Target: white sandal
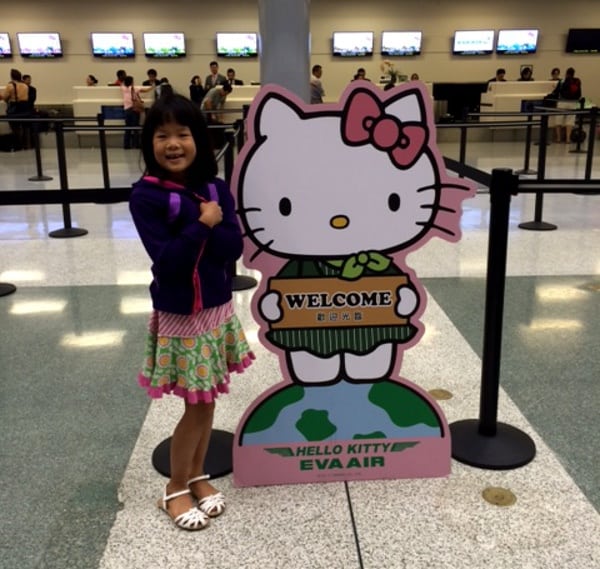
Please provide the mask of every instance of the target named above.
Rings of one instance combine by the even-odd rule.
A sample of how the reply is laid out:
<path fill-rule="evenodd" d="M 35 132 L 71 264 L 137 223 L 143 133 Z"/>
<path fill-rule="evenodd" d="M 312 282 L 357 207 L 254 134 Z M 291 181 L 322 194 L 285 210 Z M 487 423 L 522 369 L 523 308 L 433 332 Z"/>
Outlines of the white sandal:
<path fill-rule="evenodd" d="M 184 530 L 194 531 L 203 529 L 209 525 L 209 516 L 203 511 L 194 507 L 174 518 L 173 518 L 168 510 L 167 505 L 168 502 L 173 499 L 188 494 L 192 492 L 188 489 L 176 492 L 169 495 L 166 494 L 166 487 L 162 500 L 159 500 L 158 507 L 166 513 L 173 521 L 176 526 Z"/>
<path fill-rule="evenodd" d="M 211 518 L 217 517 L 223 513 L 225 509 L 225 499 L 221 491 L 198 500 L 198 510 L 202 512 L 206 515 Z M 204 474 L 191 479 L 188 482 L 188 486 L 196 482 L 210 479 L 210 474 Z"/>

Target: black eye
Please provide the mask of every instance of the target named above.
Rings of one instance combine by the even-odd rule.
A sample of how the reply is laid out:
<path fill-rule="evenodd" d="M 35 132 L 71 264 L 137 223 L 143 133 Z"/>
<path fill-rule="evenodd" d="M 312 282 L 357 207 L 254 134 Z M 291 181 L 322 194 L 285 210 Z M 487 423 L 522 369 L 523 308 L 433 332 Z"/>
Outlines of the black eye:
<path fill-rule="evenodd" d="M 388 206 L 390 210 L 394 212 L 399 210 L 400 208 L 400 197 L 397 193 L 393 193 L 389 195 L 388 200 Z"/>
<path fill-rule="evenodd" d="M 291 214 L 292 206 L 290 199 L 286 198 L 282 198 L 279 203 L 279 210 L 282 216 L 288 216 Z"/>

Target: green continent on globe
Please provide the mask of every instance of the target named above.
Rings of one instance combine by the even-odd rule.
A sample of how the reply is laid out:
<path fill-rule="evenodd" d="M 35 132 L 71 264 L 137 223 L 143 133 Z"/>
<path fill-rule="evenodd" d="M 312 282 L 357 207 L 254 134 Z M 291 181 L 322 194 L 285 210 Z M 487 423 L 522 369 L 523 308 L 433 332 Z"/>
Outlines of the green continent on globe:
<path fill-rule="evenodd" d="M 244 427 L 244 433 L 250 433 L 259 432 L 267 429 L 275 423 L 280 412 L 286 407 L 295 403 L 303 398 L 305 393 L 303 387 L 294 385 L 281 391 L 275 392 L 272 396 L 261 403 L 261 404 L 248 419 Z"/>
<path fill-rule="evenodd" d="M 305 437 L 307 441 L 321 441 L 326 439 L 337 431 L 337 427 L 332 423 L 329 420 L 327 411 L 311 410 L 305 410 L 295 425 L 299 432 Z"/>
<path fill-rule="evenodd" d="M 427 402 L 414 392 L 399 384 L 389 381 L 385 381 L 374 384 L 369 392 L 369 400 L 374 404 L 386 411 L 394 424 L 400 427 L 406 427 L 420 424 L 424 424 L 433 427 L 440 427 L 440 422 L 438 416 Z"/>

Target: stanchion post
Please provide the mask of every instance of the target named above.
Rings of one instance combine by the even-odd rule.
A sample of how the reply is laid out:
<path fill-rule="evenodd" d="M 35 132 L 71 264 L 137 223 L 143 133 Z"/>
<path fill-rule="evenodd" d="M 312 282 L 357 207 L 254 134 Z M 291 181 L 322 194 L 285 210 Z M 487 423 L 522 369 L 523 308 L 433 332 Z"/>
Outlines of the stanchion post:
<path fill-rule="evenodd" d="M 87 230 L 80 228 L 73 228 L 71 222 L 70 205 L 68 191 L 68 182 L 64 133 L 62 122 L 56 122 L 56 138 L 58 165 L 59 170 L 60 188 L 63 197 L 62 202 L 62 206 L 64 226 L 62 229 L 56 230 L 49 232 L 49 237 L 63 238 L 81 236 L 87 234 Z"/>
<path fill-rule="evenodd" d="M 104 129 L 105 123 L 104 115 L 100 112 L 97 116 L 97 121 L 99 128 L 98 134 L 99 136 L 99 142 L 101 158 L 101 164 L 103 179 L 104 189 L 110 189 L 110 181 L 108 165 L 108 158 L 106 137 L 106 133 Z"/>
<path fill-rule="evenodd" d="M 461 165 L 465 165 L 466 156 L 467 134 L 467 126 L 460 126 L 460 138 L 459 157 L 459 161 Z M 463 177 L 462 174 L 459 174 L 459 177 Z"/>
<path fill-rule="evenodd" d="M 580 133 L 577 138 L 576 145 L 575 149 L 569 151 L 572 153 L 582 153 L 586 151 L 581 150 L 582 137 L 583 129 L 583 119 L 584 113 L 580 113 L 576 115 L 575 123 L 576 121 L 576 130 Z M 585 98 L 581 98 L 579 101 L 579 109 L 581 112 L 584 108 Z M 568 144 L 571 141 L 567 141 Z"/>
<path fill-rule="evenodd" d="M 592 168 L 593 162 L 596 130 L 598 123 L 598 107 L 595 106 L 590 109 L 590 130 L 588 140 L 587 152 L 584 179 L 587 181 L 591 180 Z"/>
<path fill-rule="evenodd" d="M 15 292 L 16 288 L 13 284 L 9 283 L 1 283 L 0 281 L 0 297 L 9 295 Z"/>
<path fill-rule="evenodd" d="M 540 230 L 544 231 L 557 229 L 556 225 L 542 221 L 543 209 L 543 191 L 536 192 L 535 203 L 534 220 L 529 222 L 524 222 L 519 224 L 519 228 L 530 230 Z M 540 137 L 538 151 L 538 171 L 537 180 L 543 181 L 545 176 L 545 170 L 547 150 L 548 125 L 549 115 L 545 113 L 541 115 Z"/>
<path fill-rule="evenodd" d="M 518 177 L 509 169 L 495 169 L 492 173 L 492 179 L 490 187 L 490 220 L 487 265 L 486 294 L 479 419 L 469 419 L 456 422 L 450 425 L 452 436 L 452 455 L 456 460 L 472 466 L 498 470 L 512 469 L 525 465 L 535 457 L 535 444 L 529 436 L 513 426 L 497 421 L 500 380 L 501 349 L 507 250 L 511 194 L 516 194 L 518 187 Z"/>
<path fill-rule="evenodd" d="M 36 163 L 36 168 L 37 174 L 27 179 L 30 181 L 49 181 L 54 178 L 47 176 L 43 175 L 42 166 L 41 153 L 39 137 L 39 123 L 34 121 L 31 125 L 31 132 L 34 148 Z"/>
<path fill-rule="evenodd" d="M 532 137 L 532 127 L 533 115 L 532 110 L 533 109 L 529 108 L 529 113 L 527 118 L 526 137 L 525 153 L 523 169 L 515 171 L 518 174 L 533 175 L 537 173 L 536 171 L 529 168 Z"/>

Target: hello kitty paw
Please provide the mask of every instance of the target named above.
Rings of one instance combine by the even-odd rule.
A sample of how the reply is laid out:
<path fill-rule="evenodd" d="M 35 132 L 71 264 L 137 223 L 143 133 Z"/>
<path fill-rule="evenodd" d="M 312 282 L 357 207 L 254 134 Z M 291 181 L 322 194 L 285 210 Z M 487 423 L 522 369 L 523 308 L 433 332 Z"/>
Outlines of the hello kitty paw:
<path fill-rule="evenodd" d="M 403 286 L 397 288 L 397 295 L 398 301 L 395 308 L 396 312 L 399 316 L 406 317 L 413 313 L 416 309 L 418 305 L 418 297 L 415 290 L 407 286 Z"/>
<path fill-rule="evenodd" d="M 280 301 L 281 299 L 279 294 L 274 292 L 270 292 L 263 296 L 260 302 L 260 311 L 262 316 L 268 321 L 272 322 L 280 320 L 282 316 L 282 311 L 280 307 Z"/>
<path fill-rule="evenodd" d="M 329 357 L 318 357 L 304 351 L 297 351 L 289 353 L 289 369 L 292 379 L 296 382 L 302 384 L 329 384 L 334 383 L 338 380 L 340 372 L 341 360 L 340 354 Z"/>

